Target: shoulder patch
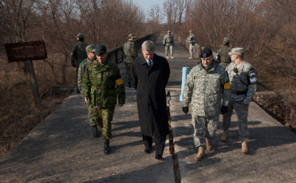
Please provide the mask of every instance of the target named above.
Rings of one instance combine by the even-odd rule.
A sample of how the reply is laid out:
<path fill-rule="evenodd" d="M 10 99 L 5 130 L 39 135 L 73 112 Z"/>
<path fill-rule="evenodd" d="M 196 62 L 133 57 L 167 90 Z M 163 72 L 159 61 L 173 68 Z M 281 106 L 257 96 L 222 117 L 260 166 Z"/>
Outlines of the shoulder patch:
<path fill-rule="evenodd" d="M 224 89 L 226 90 L 231 89 L 231 85 L 230 82 L 224 84 Z"/>
<path fill-rule="evenodd" d="M 120 79 L 115 80 L 116 86 L 122 85 L 124 83 L 122 78 L 118 78 Z"/>
<path fill-rule="evenodd" d="M 257 80 L 255 72 L 252 68 L 249 72 L 249 77 L 251 86 L 253 84 L 255 84 L 257 83 Z"/>

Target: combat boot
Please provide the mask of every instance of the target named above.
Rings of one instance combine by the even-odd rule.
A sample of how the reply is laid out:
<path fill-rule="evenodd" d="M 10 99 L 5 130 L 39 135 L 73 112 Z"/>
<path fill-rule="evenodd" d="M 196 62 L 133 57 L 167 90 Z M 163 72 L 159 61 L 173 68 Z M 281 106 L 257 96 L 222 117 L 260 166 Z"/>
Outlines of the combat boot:
<path fill-rule="evenodd" d="M 128 82 L 128 87 L 131 88 L 132 87 L 131 82 Z"/>
<path fill-rule="evenodd" d="M 194 158 L 195 161 L 199 161 L 202 160 L 202 159 L 205 155 L 205 148 L 203 146 L 199 146 L 198 148 L 198 152 Z"/>
<path fill-rule="evenodd" d="M 110 152 L 109 139 L 105 139 L 104 146 L 104 152 L 105 154 L 109 154 Z"/>
<path fill-rule="evenodd" d="M 220 141 L 225 142 L 228 140 L 228 129 L 224 130 L 222 135 L 220 139 Z"/>
<path fill-rule="evenodd" d="M 95 137 L 99 137 L 100 135 L 100 134 L 98 130 L 97 125 L 94 125 L 93 128 L 93 136 Z"/>
<path fill-rule="evenodd" d="M 206 149 L 209 151 L 213 150 L 212 149 L 212 145 L 210 139 L 206 138 L 205 137 L 206 145 Z"/>
<path fill-rule="evenodd" d="M 248 154 L 248 150 L 247 141 L 243 141 L 241 144 L 241 152 L 245 154 Z"/>

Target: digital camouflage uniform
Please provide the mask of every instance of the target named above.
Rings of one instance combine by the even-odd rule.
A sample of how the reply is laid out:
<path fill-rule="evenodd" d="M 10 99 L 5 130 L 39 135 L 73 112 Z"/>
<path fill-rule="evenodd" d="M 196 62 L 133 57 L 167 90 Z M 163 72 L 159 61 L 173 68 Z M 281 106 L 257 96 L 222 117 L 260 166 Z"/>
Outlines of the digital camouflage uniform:
<path fill-rule="evenodd" d="M 138 57 L 137 50 L 133 41 L 130 40 L 123 45 L 123 49 L 125 56 L 125 60 L 124 62 L 126 66 L 126 72 L 127 82 L 131 83 L 131 77 L 130 72 L 131 64 L 134 59 Z"/>
<path fill-rule="evenodd" d="M 107 59 L 104 63 L 93 62 L 87 66 L 84 74 L 82 78 L 81 88 L 83 97 L 89 97 L 90 101 L 90 104 L 92 108 L 92 112 L 93 118 L 96 122 L 102 129 L 102 136 L 106 139 L 112 139 L 111 128 L 111 123 L 113 116 L 115 106 L 117 103 L 117 99 L 119 104 L 125 104 L 125 92 L 123 80 L 121 77 L 120 72 L 117 66 Z"/>
<path fill-rule="evenodd" d="M 79 42 L 75 43 L 72 49 L 71 58 L 71 64 L 72 64 L 74 68 L 76 64 L 76 82 L 79 82 L 78 81 L 78 70 L 79 66 L 81 62 L 87 58 L 86 47 L 89 44 L 82 42 L 84 41 L 77 41 Z M 78 85 L 78 83 L 77 83 L 77 87 Z"/>
<path fill-rule="evenodd" d="M 233 109 L 235 109 L 238 118 L 239 128 L 239 140 L 243 141 L 248 140 L 249 136 L 247 124 L 248 108 L 249 104 L 253 97 L 255 93 L 257 88 L 256 81 L 257 81 L 255 71 L 252 65 L 245 61 L 243 61 L 240 65 L 236 66 L 236 65 L 233 61 L 226 69 L 227 73 L 228 71 L 229 78 L 231 85 L 231 95 L 228 112 L 223 116 L 223 130 L 227 130 L 230 126 L 230 122 Z M 238 73 L 236 74 L 233 69 L 237 67 Z"/>
<path fill-rule="evenodd" d="M 230 86 L 228 76 L 224 69 L 218 62 L 213 60 L 207 71 L 201 62 L 192 69 L 187 76 L 187 78 L 184 89 L 183 98 L 183 107 L 188 107 L 191 101 L 192 111 L 192 121 L 194 129 L 194 135 L 193 133 L 194 142 L 196 147 L 205 146 L 205 138 L 212 139 L 215 135 L 217 128 L 221 106 L 221 94 L 223 91 L 223 106 L 227 106 L 229 101 L 230 95 Z"/>
<path fill-rule="evenodd" d="M 220 48 L 217 53 L 217 60 L 220 64 L 221 65 L 222 65 L 224 69 L 231 63 L 231 59 L 229 55 L 228 54 L 231 50 L 231 48 L 227 45 L 222 45 L 224 46 Z"/>
<path fill-rule="evenodd" d="M 88 65 L 93 64 L 91 63 L 97 60 L 91 60 L 88 58 L 86 59 L 80 63 L 78 70 L 78 79 L 77 83 L 79 91 L 81 91 L 82 76 L 84 75 L 85 71 L 88 66 Z M 90 119 L 89 123 L 91 127 L 92 126 L 95 126 L 96 124 L 94 120 L 93 118 L 92 120 L 92 116 L 91 107 L 92 106 L 88 105 L 88 111 Z"/>
<path fill-rule="evenodd" d="M 164 36 L 163 43 L 164 47 L 165 45 L 165 54 L 167 57 L 170 50 L 170 55 L 173 56 L 173 52 L 174 42 L 173 35 L 169 34 L 167 34 Z"/>
<path fill-rule="evenodd" d="M 187 39 L 189 42 L 189 51 L 190 57 L 194 58 L 193 57 L 193 53 L 195 44 L 195 38 L 194 34 L 190 34 L 187 38 Z"/>

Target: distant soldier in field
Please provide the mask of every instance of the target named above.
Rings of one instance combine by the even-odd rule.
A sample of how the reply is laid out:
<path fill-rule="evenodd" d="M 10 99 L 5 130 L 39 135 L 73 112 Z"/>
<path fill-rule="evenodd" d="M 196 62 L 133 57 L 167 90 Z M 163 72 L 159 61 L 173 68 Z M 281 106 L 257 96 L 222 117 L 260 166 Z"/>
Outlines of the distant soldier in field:
<path fill-rule="evenodd" d="M 165 47 L 165 53 L 167 60 L 169 57 L 168 55 L 169 53 L 170 50 L 170 55 L 171 57 L 169 58 L 173 59 L 174 58 L 173 56 L 173 52 L 174 42 L 173 35 L 171 35 L 171 31 L 169 30 L 168 30 L 166 35 L 165 35 L 163 40 L 163 44 Z"/>
<path fill-rule="evenodd" d="M 231 48 L 229 46 L 229 42 L 230 42 L 228 37 L 225 37 L 223 41 L 223 47 L 219 48 L 217 54 L 217 60 L 224 69 L 231 63 L 231 59 L 229 55 L 228 54 L 231 50 Z"/>
<path fill-rule="evenodd" d="M 195 43 L 195 37 L 193 33 L 192 34 L 192 30 L 189 31 L 190 34 L 187 38 L 188 43 L 189 41 L 189 52 L 190 56 L 189 59 L 193 59 L 193 55 Z"/>
<path fill-rule="evenodd" d="M 79 93 L 80 93 L 78 86 L 78 69 L 81 62 L 87 58 L 86 50 L 85 50 L 87 45 L 89 44 L 85 43 L 84 42 L 84 35 L 82 33 L 78 33 L 76 37 L 77 39 L 77 43 L 74 44 L 71 55 L 71 62 L 72 66 L 77 68 L 76 71 L 76 81 L 77 87 L 76 92 Z"/>
<path fill-rule="evenodd" d="M 85 70 L 82 80 L 81 86 L 82 90 L 82 95 L 86 103 L 90 104 L 92 109 L 92 117 L 95 121 L 102 129 L 102 135 L 105 140 L 104 145 L 104 154 L 110 154 L 110 148 L 109 141 L 112 137 L 111 128 L 111 122 L 113 118 L 114 110 L 116 104 L 121 107 L 125 104 L 125 94 L 124 83 L 122 78 L 120 74 L 119 68 L 107 58 L 108 55 L 106 47 L 103 45 L 98 45 L 95 52 L 97 60 L 88 65 Z"/>
<path fill-rule="evenodd" d="M 199 162 L 205 155 L 205 147 L 209 152 L 212 148 L 212 144 L 211 141 L 215 136 L 219 120 L 219 116 L 220 112 L 223 114 L 227 112 L 230 95 L 230 85 L 228 75 L 224 68 L 216 61 L 213 58 L 211 49 L 206 48 L 201 51 L 201 61 L 194 67 L 192 69 L 188 75 L 187 78 L 184 89 L 183 98 L 183 107 L 182 109 L 185 114 L 187 114 L 189 109 L 188 109 L 190 102 L 192 107 L 192 123 L 194 128 L 194 132 L 193 137 L 195 146 L 199 149 L 194 159 Z M 222 108 L 221 105 L 221 95 L 223 97 Z M 220 94 L 223 92 L 223 95 Z"/>
<path fill-rule="evenodd" d="M 125 59 L 124 62 L 126 66 L 126 77 L 127 79 L 128 87 L 131 87 L 131 78 L 130 71 L 131 65 L 133 60 L 138 57 L 137 50 L 136 46 L 135 45 L 134 41 L 136 38 L 137 37 L 133 34 L 129 34 L 128 37 L 128 42 L 126 42 L 123 46 L 123 50 L 125 55 Z"/>
<path fill-rule="evenodd" d="M 248 129 L 247 124 L 247 120 L 249 104 L 251 101 L 255 93 L 257 88 L 257 83 L 256 85 L 257 80 L 254 68 L 251 64 L 243 60 L 244 52 L 243 48 L 233 48 L 229 54 L 231 57 L 232 62 L 227 66 L 226 70 L 228 73 L 231 85 L 231 93 L 232 93 L 229 105 L 229 109 L 227 113 L 223 117 L 223 133 L 220 140 L 224 142 L 228 140 L 228 130 L 230 126 L 230 122 L 233 110 L 234 109 L 238 118 L 239 128 L 239 139 L 242 143 L 241 144 L 241 149 L 242 153 L 248 153 L 247 141 L 249 137 Z"/>
<path fill-rule="evenodd" d="M 82 89 L 81 85 L 83 76 L 85 72 L 86 68 L 94 62 L 96 62 L 96 57 L 95 52 L 96 46 L 94 45 L 88 45 L 86 48 L 87 58 L 80 63 L 78 71 L 78 87 L 79 91 L 82 91 Z M 89 105 L 88 104 L 88 109 L 90 120 L 89 124 L 90 124 L 91 127 L 93 127 L 93 136 L 95 137 L 99 137 L 100 135 L 100 134 L 97 127 L 96 123 L 92 118 L 91 106 Z M 84 86 L 85 88 L 85 85 Z"/>

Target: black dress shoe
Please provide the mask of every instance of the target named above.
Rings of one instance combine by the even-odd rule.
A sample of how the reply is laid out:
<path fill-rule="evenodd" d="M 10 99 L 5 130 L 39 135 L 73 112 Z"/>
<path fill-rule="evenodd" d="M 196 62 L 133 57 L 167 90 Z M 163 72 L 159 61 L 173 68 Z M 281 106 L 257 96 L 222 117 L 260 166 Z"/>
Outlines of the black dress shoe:
<path fill-rule="evenodd" d="M 128 87 L 131 88 L 132 87 L 131 82 L 128 82 Z"/>
<path fill-rule="evenodd" d="M 150 147 L 145 147 L 145 148 L 144 152 L 148 154 L 150 154 L 152 152 L 152 148 Z"/>
<path fill-rule="evenodd" d="M 109 139 L 106 139 L 104 143 L 104 153 L 106 154 L 110 154 L 110 148 L 109 143 Z"/>
<path fill-rule="evenodd" d="M 93 136 L 96 137 L 100 137 L 100 134 L 98 130 L 96 125 L 94 126 L 93 127 Z"/>
<path fill-rule="evenodd" d="M 159 160 L 163 160 L 165 159 L 161 156 L 163 155 L 155 155 L 155 159 Z"/>

